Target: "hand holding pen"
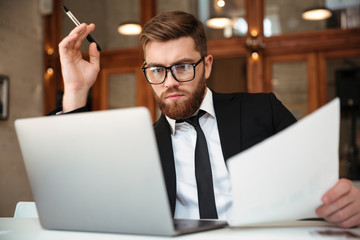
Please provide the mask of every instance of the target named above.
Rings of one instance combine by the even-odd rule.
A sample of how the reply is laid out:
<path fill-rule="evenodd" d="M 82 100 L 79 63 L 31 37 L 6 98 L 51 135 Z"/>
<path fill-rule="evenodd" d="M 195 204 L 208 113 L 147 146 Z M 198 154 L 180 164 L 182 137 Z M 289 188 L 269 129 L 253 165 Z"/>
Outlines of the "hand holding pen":
<path fill-rule="evenodd" d="M 59 44 L 59 50 L 62 74 L 64 85 L 63 108 L 63 112 L 68 112 L 76 109 L 85 106 L 89 90 L 96 80 L 100 67 L 100 53 L 97 49 L 96 43 L 91 43 L 89 47 L 89 61 L 83 59 L 80 47 L 85 38 L 95 29 L 95 25 L 93 24 L 88 25 L 83 23 L 72 30 Z"/>
<path fill-rule="evenodd" d="M 63 5 L 63 9 L 67 15 L 73 22 L 77 27 L 78 25 L 79 27 L 80 23 L 77 19 L 68 8 Z M 101 49 L 98 43 L 94 40 L 90 34 L 88 35 L 86 36 L 88 37 L 86 37 L 89 42 L 90 43 L 95 42 L 97 46 L 98 51 L 101 51 Z"/>

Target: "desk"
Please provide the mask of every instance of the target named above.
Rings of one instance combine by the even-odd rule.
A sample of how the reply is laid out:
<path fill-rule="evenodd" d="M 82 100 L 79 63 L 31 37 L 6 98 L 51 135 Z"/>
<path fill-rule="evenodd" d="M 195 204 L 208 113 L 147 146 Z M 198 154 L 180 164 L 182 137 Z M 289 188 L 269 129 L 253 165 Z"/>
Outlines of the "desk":
<path fill-rule="evenodd" d="M 0 218 L 0 240 L 56 240 L 100 240 L 113 240 L 117 239 L 126 240 L 142 239 L 149 240 L 159 239 L 164 240 L 170 239 L 175 240 L 219 240 L 234 239 L 238 240 L 257 239 L 295 240 L 300 239 L 345 239 L 344 234 L 358 236 L 360 239 L 360 228 L 346 230 L 332 227 L 322 222 L 298 222 L 297 226 L 287 227 L 277 227 L 227 228 L 180 236 L 178 237 L 164 237 L 150 236 L 132 235 L 118 234 L 96 233 L 46 230 L 42 229 L 38 219 L 34 218 Z M 331 232 L 332 236 L 327 235 Z"/>

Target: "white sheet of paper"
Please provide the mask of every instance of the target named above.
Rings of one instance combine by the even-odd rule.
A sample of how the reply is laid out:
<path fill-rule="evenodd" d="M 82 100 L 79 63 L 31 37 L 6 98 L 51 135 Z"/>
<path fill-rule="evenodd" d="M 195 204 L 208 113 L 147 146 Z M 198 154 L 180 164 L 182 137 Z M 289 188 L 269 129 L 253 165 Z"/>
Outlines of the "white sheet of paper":
<path fill-rule="evenodd" d="M 233 195 L 233 216 L 229 222 L 229 226 L 244 226 L 286 221 L 316 217 L 315 209 L 322 204 L 321 199 L 322 195 L 335 185 L 339 177 L 339 136 L 340 106 L 339 99 L 335 99 L 329 103 L 281 132 L 245 151 L 233 157 L 227 161 L 231 179 Z"/>

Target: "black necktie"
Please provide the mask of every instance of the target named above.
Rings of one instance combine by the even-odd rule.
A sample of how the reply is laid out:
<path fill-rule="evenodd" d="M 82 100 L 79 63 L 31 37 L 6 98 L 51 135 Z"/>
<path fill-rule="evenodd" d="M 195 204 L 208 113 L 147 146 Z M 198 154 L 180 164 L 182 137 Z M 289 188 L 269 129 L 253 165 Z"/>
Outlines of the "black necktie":
<path fill-rule="evenodd" d="M 192 125 L 195 129 L 197 133 L 197 137 L 195 149 L 195 173 L 197 185 L 199 211 L 201 219 L 216 219 L 218 218 L 215 201 L 213 186 L 212 174 L 209 155 L 208 149 L 205 136 L 200 126 L 199 122 L 199 118 L 207 112 L 199 110 L 198 114 L 189 118 L 184 120 L 186 122 Z"/>

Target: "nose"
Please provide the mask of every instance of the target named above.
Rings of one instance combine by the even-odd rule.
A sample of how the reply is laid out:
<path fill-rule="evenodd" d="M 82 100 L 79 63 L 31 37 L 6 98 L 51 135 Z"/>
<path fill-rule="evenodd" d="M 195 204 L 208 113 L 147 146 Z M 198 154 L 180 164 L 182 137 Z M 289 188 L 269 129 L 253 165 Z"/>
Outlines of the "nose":
<path fill-rule="evenodd" d="M 171 69 L 167 69 L 166 77 L 164 82 L 164 86 L 168 88 L 172 88 L 171 87 L 179 85 L 179 83 L 173 76 L 170 70 Z"/>

